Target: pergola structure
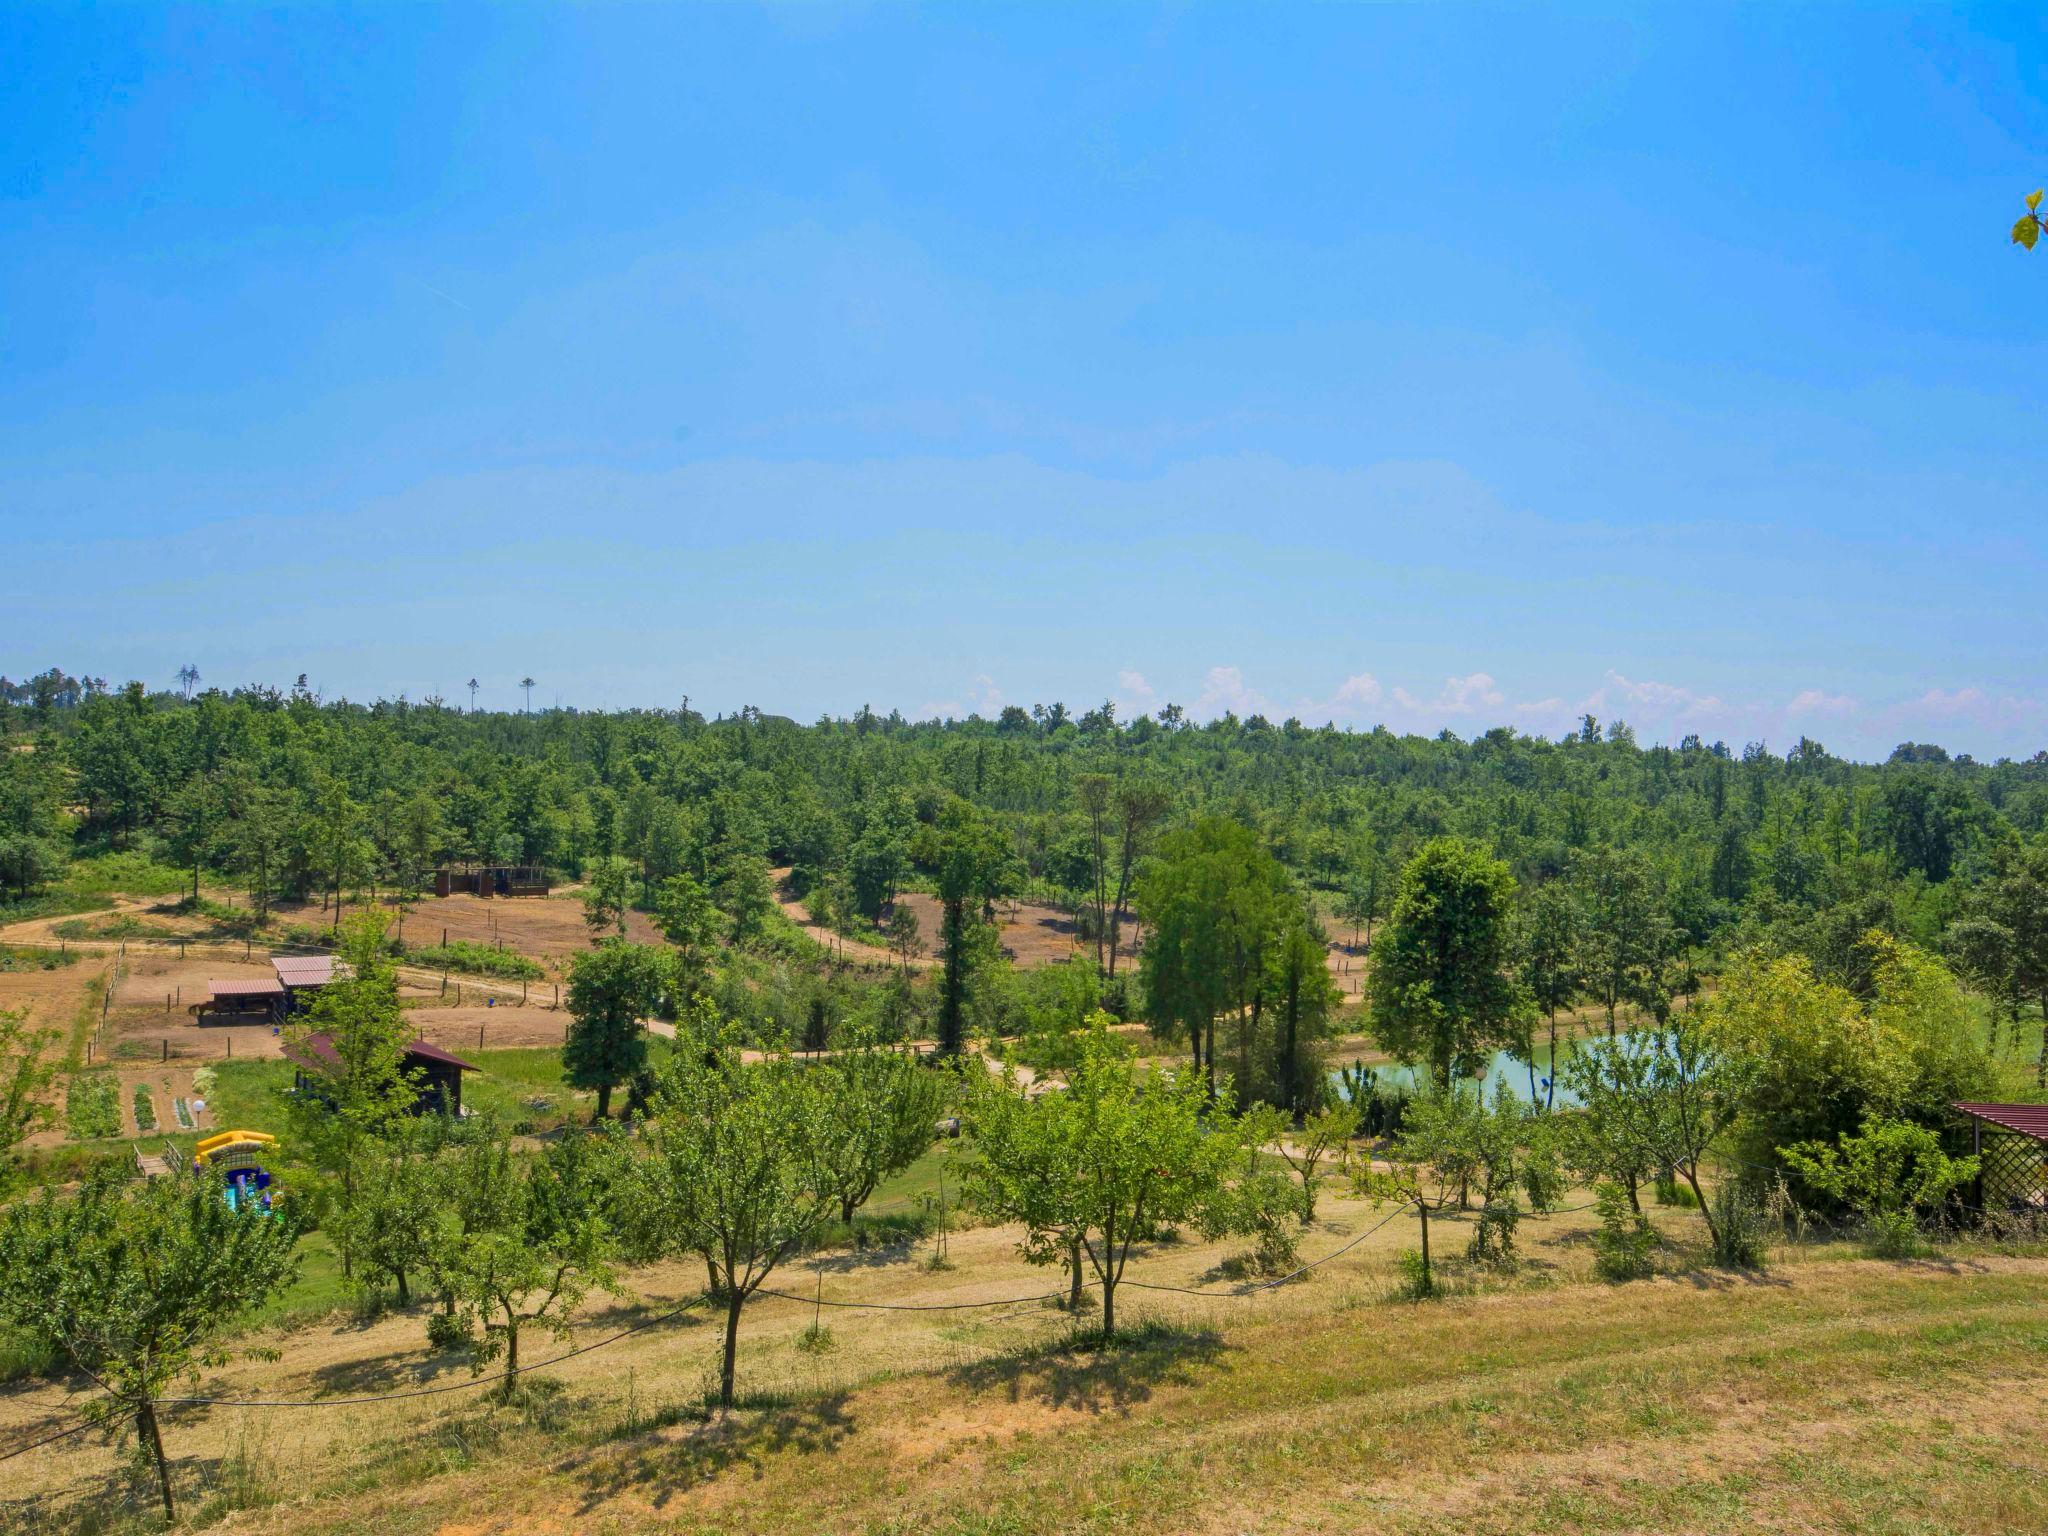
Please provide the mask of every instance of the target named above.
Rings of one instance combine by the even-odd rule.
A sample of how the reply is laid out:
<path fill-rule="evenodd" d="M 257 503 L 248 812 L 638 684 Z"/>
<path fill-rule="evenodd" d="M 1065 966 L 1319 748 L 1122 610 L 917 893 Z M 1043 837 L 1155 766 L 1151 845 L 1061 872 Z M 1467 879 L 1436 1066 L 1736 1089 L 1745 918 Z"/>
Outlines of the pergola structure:
<path fill-rule="evenodd" d="M 1972 1152 L 1980 1159 L 1975 1201 L 1979 1208 L 1990 1213 L 2040 1214 L 2048 1211 L 2048 1105 L 1957 1102 L 1952 1107 L 1971 1121 Z"/>

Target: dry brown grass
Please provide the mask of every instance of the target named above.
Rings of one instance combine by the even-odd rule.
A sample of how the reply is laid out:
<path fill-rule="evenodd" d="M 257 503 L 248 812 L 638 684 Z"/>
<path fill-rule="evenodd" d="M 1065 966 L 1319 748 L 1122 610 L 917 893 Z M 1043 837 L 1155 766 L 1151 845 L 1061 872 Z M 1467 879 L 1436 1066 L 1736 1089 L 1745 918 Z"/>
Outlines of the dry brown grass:
<path fill-rule="evenodd" d="M 955 1313 L 826 1312 L 835 1346 L 823 1354 L 798 1347 L 809 1305 L 764 1299 L 745 1318 L 742 1387 L 756 1406 L 708 1421 L 696 1408 L 714 1368 L 718 1330 L 702 1313 L 547 1370 L 535 1404 L 501 1410 L 470 1394 L 339 1410 L 201 1410 L 177 1418 L 170 1437 L 188 1486 L 229 1486 L 233 1467 L 259 1466 L 268 1506 L 233 1515 L 235 1531 L 501 1532 L 526 1530 L 1139 1531 L 2001 1531 L 2042 1528 L 2048 1358 L 2048 1260 L 1983 1253 L 1906 1266 L 1812 1256 L 1759 1275 L 1694 1272 L 1617 1289 L 1587 1281 L 1584 1217 L 1528 1222 L 1523 1266 L 1473 1293 L 1422 1306 L 1389 1299 L 1393 1254 L 1413 1241 L 1412 1223 L 1398 1220 L 1308 1282 L 1254 1298 L 1125 1293 L 1134 1340 L 1110 1352 L 1071 1344 L 1065 1315 L 1040 1304 Z M 208 1383 L 213 1392 L 335 1396 L 465 1380 L 461 1365 L 425 1355 L 418 1316 L 323 1325 L 273 1339 L 281 1360 L 237 1362 Z M 917 1252 L 838 1256 L 789 1272 L 782 1288 L 808 1295 L 821 1272 L 826 1300 L 980 1300 L 1042 1292 L 1056 1279 L 1017 1260 L 1010 1229 L 955 1233 L 952 1271 L 929 1273 Z M 130 1477 L 103 1447 L 24 1456 L 0 1514 L 34 1512 L 50 1529 L 128 1498 Z M 634 1308 L 593 1309 L 578 1329 L 587 1338 L 690 1296 L 702 1272 L 685 1264 L 636 1274 Z M 1203 1284 L 1225 1249 L 1187 1242 L 1154 1248 L 1133 1273 L 1154 1281 Z M 1379 1214 L 1355 1201 L 1325 1199 L 1327 1221 L 1303 1246 L 1324 1253 Z M 9 1442 L 55 1420 L 28 1405 L 43 1389 L 0 1394 L 0 1436 Z M 1659 1219 L 1681 1244 L 1693 1240 L 1691 1216 L 1665 1211 Z M 1439 1252 L 1459 1247 L 1456 1221 L 1438 1227 Z"/>

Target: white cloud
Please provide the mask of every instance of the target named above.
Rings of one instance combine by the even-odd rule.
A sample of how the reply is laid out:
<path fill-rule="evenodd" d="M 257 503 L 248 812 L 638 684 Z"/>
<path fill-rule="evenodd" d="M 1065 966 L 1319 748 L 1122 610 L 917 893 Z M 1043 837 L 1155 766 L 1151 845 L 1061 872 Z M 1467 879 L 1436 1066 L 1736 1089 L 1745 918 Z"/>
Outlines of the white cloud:
<path fill-rule="evenodd" d="M 1857 701 L 1848 695 L 1830 694 L 1816 688 L 1802 691 L 1791 700 L 1786 711 L 1789 717 L 1816 715 L 1848 715 L 1857 708 Z"/>
<path fill-rule="evenodd" d="M 921 720 L 941 718 L 963 718 L 971 714 L 993 719 L 999 713 L 1005 702 L 1004 694 L 988 674 L 977 674 L 970 680 L 962 696 L 946 700 L 928 701 L 919 708 L 914 717 Z"/>
<path fill-rule="evenodd" d="M 1120 718 L 1126 721 L 1153 711 L 1156 703 L 1156 693 L 1142 673 L 1130 668 L 1124 668 L 1118 672 L 1116 701 Z"/>
<path fill-rule="evenodd" d="M 1937 687 L 1927 690 L 1909 708 L 1941 715 L 1962 715 L 1978 712 L 1988 701 L 1983 691 L 1975 687 L 1966 687 L 1954 690 L 1944 690 Z"/>
<path fill-rule="evenodd" d="M 1384 691 L 1378 679 L 1369 672 L 1360 672 L 1345 678 L 1327 699 L 1303 698 L 1296 702 L 1292 714 L 1311 725 L 1327 721 L 1369 725 L 1378 723 L 1378 707 L 1383 703 Z"/>
<path fill-rule="evenodd" d="M 1446 678 L 1435 699 L 1426 702 L 1399 686 L 1393 690 L 1393 698 L 1403 709 L 1414 712 L 1460 715 L 1470 715 L 1482 709 L 1494 709 L 1505 702 L 1505 696 L 1491 675 L 1482 671 L 1476 671 L 1463 677 L 1453 676 Z"/>
<path fill-rule="evenodd" d="M 1606 687 L 1619 696 L 1618 708 L 1633 704 L 1675 719 L 1692 719 L 1724 716 L 1734 711 L 1717 695 L 1703 695 L 1683 686 L 1653 681 L 1634 681 L 1611 669 L 1605 675 Z"/>
<path fill-rule="evenodd" d="M 1240 667 L 1232 666 L 1212 666 L 1206 675 L 1203 688 L 1189 712 L 1195 719 L 1211 719 L 1227 711 L 1241 716 L 1272 713 L 1272 706 L 1265 696 L 1246 685 Z"/>

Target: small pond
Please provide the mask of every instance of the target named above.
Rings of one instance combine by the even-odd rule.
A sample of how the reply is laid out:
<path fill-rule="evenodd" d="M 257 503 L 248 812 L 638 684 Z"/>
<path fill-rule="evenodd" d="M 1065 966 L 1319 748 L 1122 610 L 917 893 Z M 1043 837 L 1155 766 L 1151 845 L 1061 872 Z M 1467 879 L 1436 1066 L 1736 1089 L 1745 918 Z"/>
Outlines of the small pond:
<path fill-rule="evenodd" d="M 1578 1101 L 1559 1084 L 1553 1097 L 1550 1092 L 1551 1059 L 1547 1038 L 1538 1038 L 1532 1064 L 1507 1051 L 1497 1051 L 1489 1061 L 1482 1081 L 1490 1099 L 1503 1083 L 1511 1097 L 1526 1103 L 1545 1103 L 1547 1098 L 1555 1107 L 1574 1107 Z M 1378 1083 L 1413 1091 L 1417 1081 L 1416 1070 L 1393 1062 L 1373 1067 Z M 1618 1037 L 1624 1042 L 1633 1044 L 1648 1037 L 1624 1030 Z M 1560 1057 L 1568 1057 L 1577 1043 L 1567 1038 L 1560 1042 Z M 1345 1090 L 1338 1074 L 1332 1073 L 1332 1082 L 1341 1097 Z M 1604 1030 L 1580 1038 L 1605 1041 Z"/>

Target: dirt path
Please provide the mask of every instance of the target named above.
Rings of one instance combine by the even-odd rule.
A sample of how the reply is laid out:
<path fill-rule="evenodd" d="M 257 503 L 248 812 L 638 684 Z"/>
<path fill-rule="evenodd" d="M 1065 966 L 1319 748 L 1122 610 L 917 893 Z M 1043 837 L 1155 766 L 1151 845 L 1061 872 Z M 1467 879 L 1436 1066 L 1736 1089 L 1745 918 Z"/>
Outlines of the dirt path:
<path fill-rule="evenodd" d="M 897 955 L 885 947 L 846 937 L 817 922 L 803 902 L 789 893 L 788 881 L 792 871 L 789 867 L 771 869 L 777 903 L 783 914 L 815 941 L 838 957 L 863 964 L 896 967 L 902 964 Z M 936 962 L 929 957 L 913 957 L 908 964 L 912 970 L 924 971 Z"/>

